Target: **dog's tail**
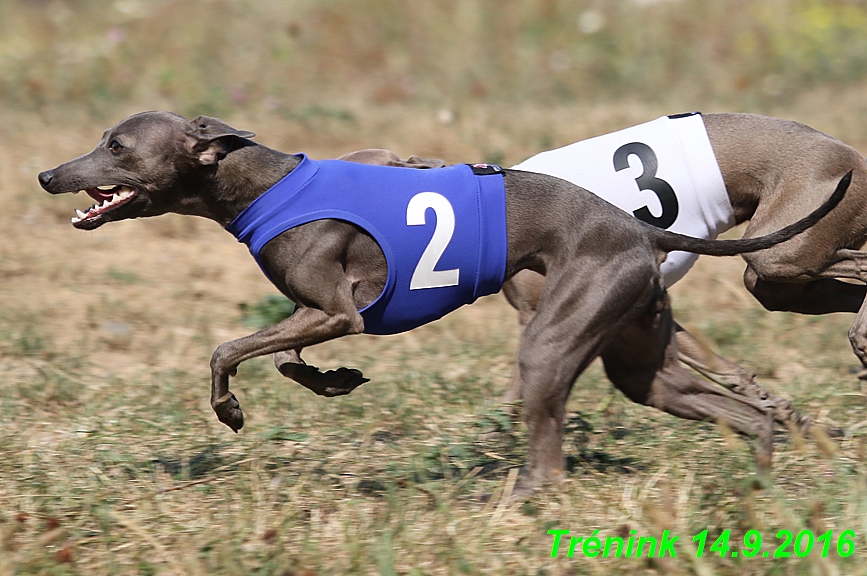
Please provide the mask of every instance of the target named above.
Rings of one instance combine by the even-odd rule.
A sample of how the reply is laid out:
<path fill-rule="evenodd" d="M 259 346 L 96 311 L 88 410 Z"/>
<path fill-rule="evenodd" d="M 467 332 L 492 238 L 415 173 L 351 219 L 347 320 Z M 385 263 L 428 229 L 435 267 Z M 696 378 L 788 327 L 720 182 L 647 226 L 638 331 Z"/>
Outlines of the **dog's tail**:
<path fill-rule="evenodd" d="M 696 238 L 662 230 L 648 225 L 650 229 L 655 230 L 651 234 L 655 246 L 662 251 L 668 252 L 676 250 L 716 256 L 728 256 L 765 249 L 792 238 L 812 226 L 833 209 L 843 198 L 850 184 L 853 171 L 849 171 L 840 181 L 832 195 L 821 206 L 804 218 L 777 231 L 761 237 L 733 240 L 712 240 Z"/>

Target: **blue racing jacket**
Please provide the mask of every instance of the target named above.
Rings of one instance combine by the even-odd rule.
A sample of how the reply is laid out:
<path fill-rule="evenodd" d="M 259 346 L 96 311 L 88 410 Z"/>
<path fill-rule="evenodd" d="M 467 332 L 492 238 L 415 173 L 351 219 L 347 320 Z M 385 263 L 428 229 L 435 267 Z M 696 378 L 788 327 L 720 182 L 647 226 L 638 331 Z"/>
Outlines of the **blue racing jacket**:
<path fill-rule="evenodd" d="M 504 281 L 507 253 L 504 177 L 500 167 L 485 165 L 459 165 L 434 170 L 375 166 L 335 160 L 314 161 L 301 154 L 301 162 L 287 176 L 255 200 L 230 223 L 227 230 L 249 247 L 251 253 L 268 277 L 259 253 L 269 241 L 291 228 L 320 219 L 338 219 L 357 225 L 373 237 L 384 253 L 388 268 L 386 285 L 377 300 L 360 311 L 368 334 L 395 334 L 426 324 L 482 296 L 498 292 Z"/>

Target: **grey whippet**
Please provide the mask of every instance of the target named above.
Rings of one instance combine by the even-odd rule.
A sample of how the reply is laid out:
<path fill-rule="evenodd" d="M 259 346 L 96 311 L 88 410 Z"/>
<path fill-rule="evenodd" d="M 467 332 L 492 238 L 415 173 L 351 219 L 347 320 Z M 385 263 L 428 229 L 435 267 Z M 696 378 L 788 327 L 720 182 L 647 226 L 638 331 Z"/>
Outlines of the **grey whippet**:
<path fill-rule="evenodd" d="M 844 174 L 831 198 L 806 218 L 761 238 L 729 241 L 703 240 L 672 234 L 641 223 L 588 192 L 557 178 L 525 172 L 506 170 L 486 178 L 503 178 L 506 240 L 503 278 L 509 279 L 523 269 L 544 273 L 546 281 L 521 340 L 519 362 L 529 443 L 528 472 L 521 482 L 522 492 L 563 475 L 562 424 L 566 401 L 575 379 L 596 356 L 602 355 L 612 382 L 631 399 L 687 419 L 725 421 L 736 431 L 756 438 L 756 460 L 768 465 L 771 454 L 771 403 L 735 394 L 698 378 L 678 364 L 669 302 L 661 284 L 659 264 L 669 250 L 683 250 L 715 255 L 728 255 L 770 247 L 808 228 L 840 202 L 850 181 Z M 191 122 L 169 112 L 146 112 L 129 117 L 106 131 L 94 151 L 38 175 L 41 186 L 52 194 L 86 191 L 98 204 L 72 218 L 75 228 L 90 230 L 112 221 L 171 213 L 207 217 L 226 227 L 307 160 L 251 142 L 252 133 L 233 128 L 214 118 L 200 117 Z M 324 373 L 300 360 L 301 348 L 366 330 L 360 310 L 378 299 L 389 281 L 387 260 L 375 238 L 362 227 L 338 218 L 322 218 L 287 229 L 261 247 L 260 264 L 280 291 L 298 304 L 297 312 L 278 324 L 218 346 L 211 359 L 211 404 L 219 419 L 237 432 L 243 425 L 243 413 L 228 384 L 241 361 L 272 353 L 281 373 L 323 396 L 346 394 L 365 381 L 359 371 L 342 368 Z"/>
<path fill-rule="evenodd" d="M 747 265 L 744 275 L 745 286 L 767 310 L 813 314 L 840 312 L 858 312 L 848 334 L 853 348 L 863 365 L 867 366 L 867 252 L 859 250 L 867 238 L 867 165 L 863 156 L 845 143 L 797 122 L 745 113 L 704 114 L 704 122 L 734 213 L 734 225 L 749 221 L 744 238 L 761 236 L 804 214 L 819 203 L 841 173 L 854 172 L 852 188 L 838 209 L 796 239 L 762 251 L 744 254 Z M 770 395 L 755 383 L 753 373 L 717 355 L 680 326 L 675 325 L 679 359 L 710 379 L 740 394 L 768 400 Z M 525 326 L 532 317 L 543 288 L 544 277 L 530 270 L 521 270 L 504 284 L 503 290 L 508 300 L 519 312 L 519 322 Z M 403 161 L 391 151 L 371 149 L 347 154 L 341 159 L 388 165 L 428 168 L 445 166 L 443 160 L 412 157 Z M 797 413 L 787 400 L 775 398 L 775 419 L 781 423 L 807 429 L 810 419 Z M 503 400 L 510 404 L 521 398 L 521 381 L 517 374 Z M 837 278 L 859 280 L 860 284 L 845 283 Z"/>

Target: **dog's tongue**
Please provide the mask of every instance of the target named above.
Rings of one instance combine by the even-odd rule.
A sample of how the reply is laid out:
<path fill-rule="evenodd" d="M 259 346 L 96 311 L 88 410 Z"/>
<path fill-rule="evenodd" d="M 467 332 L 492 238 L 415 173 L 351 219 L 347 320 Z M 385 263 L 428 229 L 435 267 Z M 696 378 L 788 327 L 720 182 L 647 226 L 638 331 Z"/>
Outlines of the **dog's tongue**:
<path fill-rule="evenodd" d="M 84 191 L 92 198 L 98 202 L 102 202 L 103 200 L 112 198 L 112 191 L 104 192 L 96 188 L 91 188 Z"/>

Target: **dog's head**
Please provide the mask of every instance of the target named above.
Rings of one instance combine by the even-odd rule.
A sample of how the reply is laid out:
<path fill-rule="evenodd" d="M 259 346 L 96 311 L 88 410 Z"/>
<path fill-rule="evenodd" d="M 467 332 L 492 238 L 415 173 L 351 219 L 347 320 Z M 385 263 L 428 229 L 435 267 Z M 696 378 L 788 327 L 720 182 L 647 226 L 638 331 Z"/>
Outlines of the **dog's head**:
<path fill-rule="evenodd" d="M 198 189 L 197 181 L 215 172 L 217 163 L 233 148 L 243 144 L 243 139 L 255 136 L 250 132 L 237 130 L 216 119 L 202 116 L 190 122 L 178 115 L 167 112 L 144 112 L 127 118 L 106 131 L 97 147 L 87 154 L 39 174 L 39 182 L 44 189 L 53 194 L 86 192 L 97 203 L 84 212 L 77 210 L 72 222 L 76 228 L 91 230 L 111 221 L 164 214 L 168 212 L 184 212 L 184 204 L 190 201 L 190 191 Z"/>

